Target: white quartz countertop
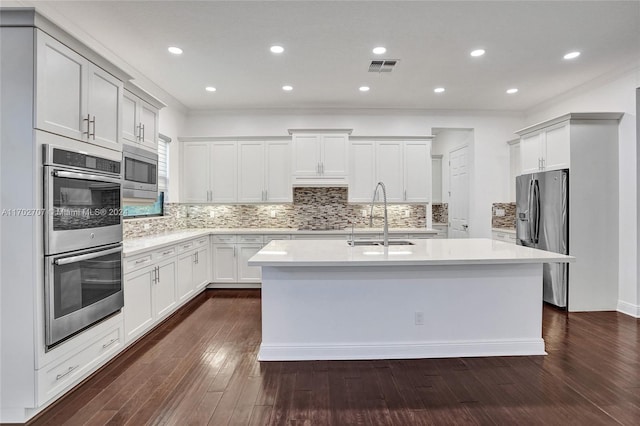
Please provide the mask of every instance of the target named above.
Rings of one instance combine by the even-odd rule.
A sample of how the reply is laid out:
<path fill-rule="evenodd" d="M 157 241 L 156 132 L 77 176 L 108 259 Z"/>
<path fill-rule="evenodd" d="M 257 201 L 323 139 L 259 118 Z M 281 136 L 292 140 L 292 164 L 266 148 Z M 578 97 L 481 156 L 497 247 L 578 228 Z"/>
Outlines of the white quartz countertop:
<path fill-rule="evenodd" d="M 191 228 L 189 229 L 183 229 L 141 237 L 125 239 L 123 245 L 123 253 L 125 257 L 136 255 L 151 250 L 159 249 L 160 248 L 204 235 L 310 235 L 349 235 L 352 229 L 338 230 L 324 230 L 320 231 L 312 230 L 300 230 L 289 228 Z M 405 234 L 436 234 L 438 230 L 426 228 L 393 228 L 388 230 L 390 235 Z M 354 228 L 354 234 L 383 234 L 383 228 Z"/>
<path fill-rule="evenodd" d="M 394 266 L 444 265 L 489 264 L 546 263 L 554 262 L 565 263 L 574 262 L 574 257 L 488 239 L 424 239 L 420 240 L 411 240 L 415 245 L 382 247 L 378 246 L 349 246 L 346 241 L 324 240 L 273 240 L 249 260 L 248 265 L 253 266 L 301 267 L 306 266 L 378 266 L 383 265 Z"/>

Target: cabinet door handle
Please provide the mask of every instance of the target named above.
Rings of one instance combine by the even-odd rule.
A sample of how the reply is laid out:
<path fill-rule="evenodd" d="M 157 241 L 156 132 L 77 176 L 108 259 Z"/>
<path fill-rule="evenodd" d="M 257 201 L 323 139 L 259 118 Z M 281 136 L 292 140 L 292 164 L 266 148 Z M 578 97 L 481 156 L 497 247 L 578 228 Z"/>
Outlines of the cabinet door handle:
<path fill-rule="evenodd" d="M 268 201 L 268 190 L 263 191 L 265 192 L 265 201 Z"/>
<path fill-rule="evenodd" d="M 116 338 L 113 338 L 107 343 L 102 345 L 102 348 L 105 349 L 112 345 L 120 339 Z"/>
<path fill-rule="evenodd" d="M 408 200 L 407 199 L 407 192 L 405 188 L 404 193 L 404 201 Z"/>
<path fill-rule="evenodd" d="M 93 116 L 93 120 L 89 122 L 93 124 L 93 133 L 91 135 L 93 140 L 95 141 L 96 131 L 96 118 L 97 117 Z"/>
<path fill-rule="evenodd" d="M 136 265 L 149 261 L 148 260 L 147 258 L 143 258 L 145 259 L 140 259 L 135 262 Z"/>
<path fill-rule="evenodd" d="M 91 115 L 87 114 L 87 118 L 85 118 L 82 120 L 87 122 L 87 131 L 82 133 L 82 134 L 86 134 L 88 139 L 90 136 L 90 116 Z"/>
<path fill-rule="evenodd" d="M 234 246 L 233 249 L 233 257 L 236 257 L 236 246 Z"/>
<path fill-rule="evenodd" d="M 66 372 L 62 374 L 58 374 L 56 377 L 56 381 L 61 379 L 68 375 L 78 368 L 80 366 L 78 365 L 70 367 L 69 368 Z"/>
<path fill-rule="evenodd" d="M 173 252 L 173 250 L 169 250 L 162 253 L 163 257 L 165 255 L 167 255 Z"/>
<path fill-rule="evenodd" d="M 141 128 L 142 132 L 141 140 L 144 141 L 145 137 L 145 125 L 143 124 L 141 125 L 142 129 Z"/>
<path fill-rule="evenodd" d="M 321 174 L 324 175 L 324 164 L 325 163 L 321 162 Z"/>
<path fill-rule="evenodd" d="M 158 267 L 160 266 L 156 267 L 157 281 L 158 284 L 160 281 L 159 268 L 161 267 Z"/>

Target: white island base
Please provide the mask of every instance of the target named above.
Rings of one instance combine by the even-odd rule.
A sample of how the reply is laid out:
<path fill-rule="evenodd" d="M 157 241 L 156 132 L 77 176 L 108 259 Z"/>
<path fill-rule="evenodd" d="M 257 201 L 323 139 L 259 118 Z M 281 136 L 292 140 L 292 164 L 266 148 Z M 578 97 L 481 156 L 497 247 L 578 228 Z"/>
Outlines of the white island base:
<path fill-rule="evenodd" d="M 542 335 L 542 261 L 572 261 L 570 257 L 488 240 L 457 240 L 461 242 L 417 242 L 411 249 L 411 255 L 383 255 L 372 261 L 363 249 L 353 248 L 346 252 L 341 246 L 329 247 L 318 241 L 314 248 L 311 242 L 273 242 L 251 260 L 250 264 L 262 266 L 262 340 L 258 360 L 337 360 L 532 355 L 546 355 Z M 462 243 L 475 245 L 484 252 L 480 257 L 465 259 L 456 258 L 456 246 L 463 250 Z M 304 254 L 307 249 L 317 255 Z M 328 260 L 321 260 L 324 252 Z"/>

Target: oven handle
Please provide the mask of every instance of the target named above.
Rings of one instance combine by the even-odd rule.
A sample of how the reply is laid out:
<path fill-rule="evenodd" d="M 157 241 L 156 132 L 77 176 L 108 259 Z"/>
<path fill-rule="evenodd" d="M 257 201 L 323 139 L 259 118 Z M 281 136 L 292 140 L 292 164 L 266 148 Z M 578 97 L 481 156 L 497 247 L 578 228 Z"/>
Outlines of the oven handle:
<path fill-rule="evenodd" d="M 59 259 L 54 260 L 55 265 L 63 265 L 77 262 L 91 259 L 118 252 L 122 252 L 122 247 L 118 247 L 112 249 L 80 255 Z"/>
<path fill-rule="evenodd" d="M 91 174 L 72 172 L 66 171 L 56 170 L 53 172 L 54 176 L 59 177 L 75 179 L 89 180 L 96 181 L 114 183 L 119 184 L 123 181 L 120 178 L 116 178 L 105 176 Z"/>

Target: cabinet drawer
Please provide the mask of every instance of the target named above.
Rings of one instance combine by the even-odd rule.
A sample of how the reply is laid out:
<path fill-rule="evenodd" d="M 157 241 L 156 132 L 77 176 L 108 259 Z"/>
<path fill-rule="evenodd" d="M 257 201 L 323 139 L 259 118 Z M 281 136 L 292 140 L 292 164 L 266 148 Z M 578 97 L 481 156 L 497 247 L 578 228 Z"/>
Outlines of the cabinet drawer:
<path fill-rule="evenodd" d="M 152 252 L 147 254 L 141 255 L 125 261 L 125 268 L 124 272 L 126 273 L 138 270 L 151 265 L 152 263 Z"/>
<path fill-rule="evenodd" d="M 193 240 L 189 241 L 183 242 L 177 245 L 177 253 L 182 253 L 193 249 L 196 248 L 196 244 L 195 240 Z"/>
<path fill-rule="evenodd" d="M 161 250 L 154 252 L 153 256 L 154 262 L 156 262 L 169 257 L 175 256 L 177 253 L 176 247 L 174 246 L 172 247 L 166 247 Z"/>
<path fill-rule="evenodd" d="M 283 235 L 277 234 L 268 234 L 263 236 L 263 242 L 266 244 L 274 240 L 289 240 L 291 239 L 291 235 L 287 234 L 281 234 Z"/>
<path fill-rule="evenodd" d="M 196 247 L 200 247 L 208 244 L 209 240 L 209 235 L 195 239 L 195 245 Z"/>
<path fill-rule="evenodd" d="M 213 235 L 213 242 L 216 243 L 236 243 L 237 241 L 237 235 Z"/>
<path fill-rule="evenodd" d="M 516 238 L 515 234 L 511 233 L 497 231 L 493 231 L 493 239 L 515 244 L 516 240 Z"/>
<path fill-rule="evenodd" d="M 433 237 L 437 234 L 418 233 L 419 234 L 408 234 L 408 239 L 424 239 L 435 238 Z"/>
<path fill-rule="evenodd" d="M 238 235 L 238 237 L 237 242 L 242 243 L 262 243 L 263 241 L 263 236 L 261 235 Z"/>
<path fill-rule="evenodd" d="M 118 328 L 112 329 L 98 337 L 93 343 L 65 359 L 51 366 L 45 367 L 37 371 L 38 406 L 43 404 L 62 392 L 78 383 L 82 379 L 92 372 L 109 359 L 123 347 L 123 335 L 121 324 Z"/>

